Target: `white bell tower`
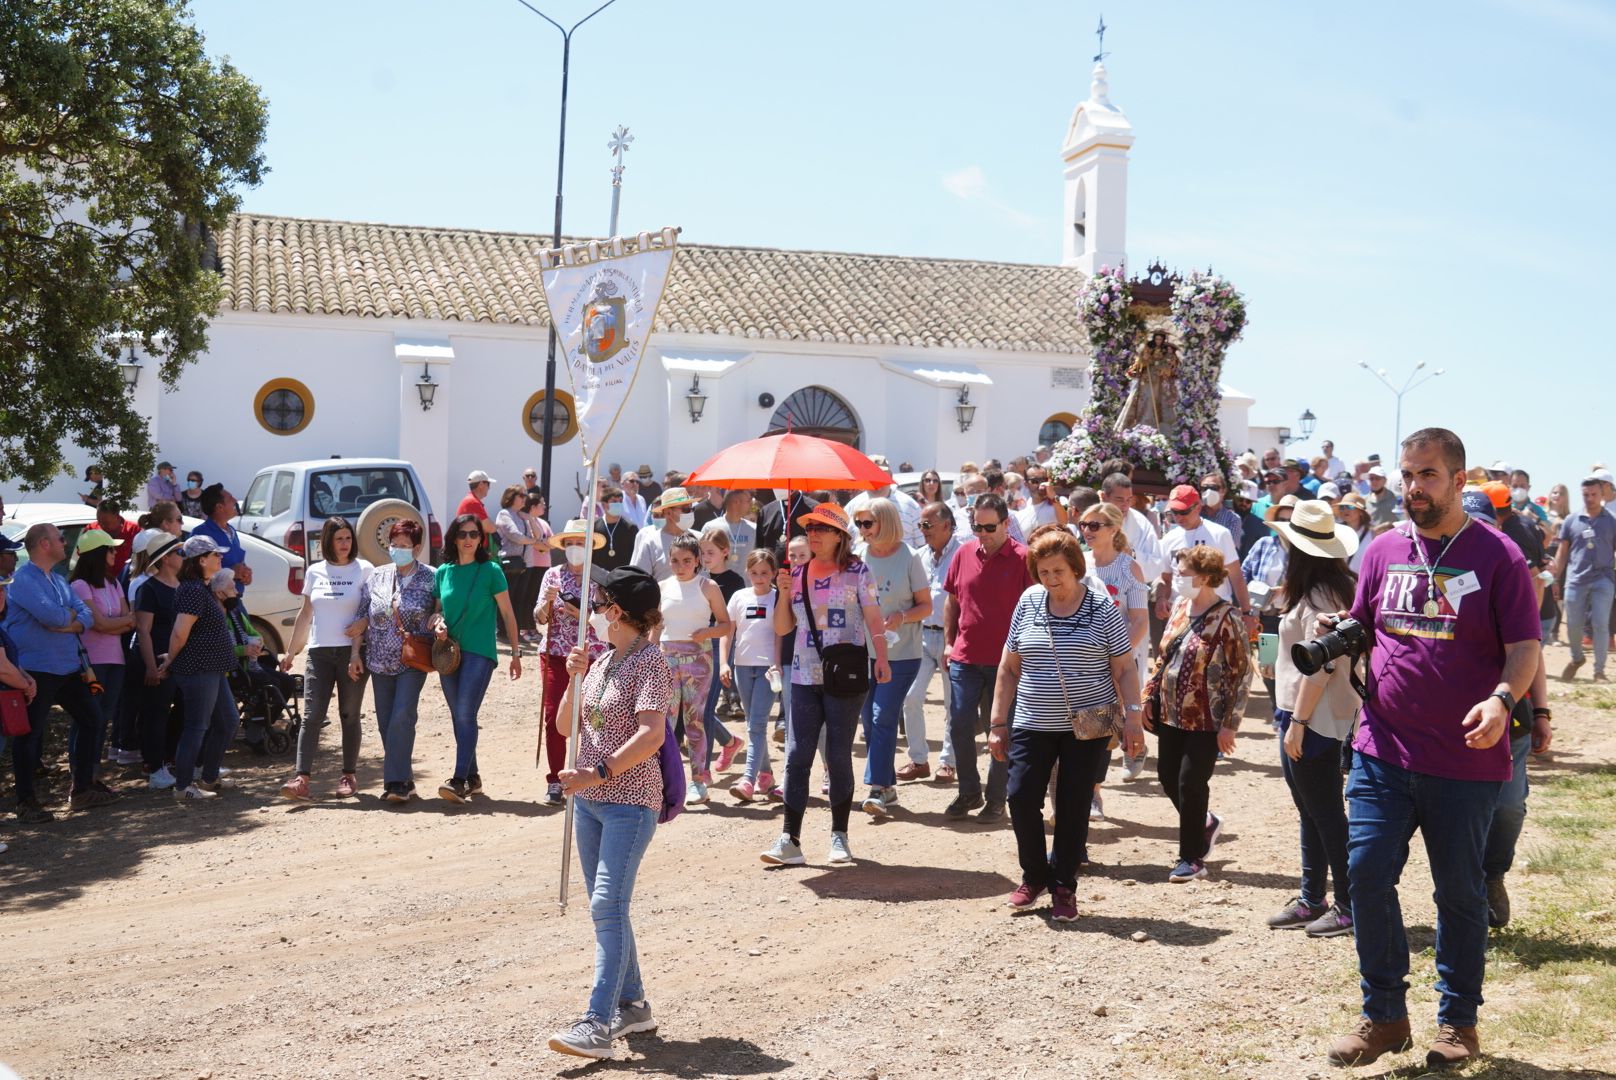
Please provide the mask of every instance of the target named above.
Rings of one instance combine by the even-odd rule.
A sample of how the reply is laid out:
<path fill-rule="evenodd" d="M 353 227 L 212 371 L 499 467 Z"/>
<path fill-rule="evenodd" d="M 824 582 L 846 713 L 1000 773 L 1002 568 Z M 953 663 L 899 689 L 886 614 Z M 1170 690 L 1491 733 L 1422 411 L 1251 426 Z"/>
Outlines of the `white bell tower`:
<path fill-rule="evenodd" d="M 1122 111 L 1110 102 L 1103 50 L 1095 58 L 1089 99 L 1075 107 L 1061 152 L 1064 163 L 1064 218 L 1066 225 L 1061 264 L 1078 267 L 1090 276 L 1102 266 L 1120 267 L 1126 259 L 1126 215 L 1128 155 L 1134 139 L 1132 126 Z"/>

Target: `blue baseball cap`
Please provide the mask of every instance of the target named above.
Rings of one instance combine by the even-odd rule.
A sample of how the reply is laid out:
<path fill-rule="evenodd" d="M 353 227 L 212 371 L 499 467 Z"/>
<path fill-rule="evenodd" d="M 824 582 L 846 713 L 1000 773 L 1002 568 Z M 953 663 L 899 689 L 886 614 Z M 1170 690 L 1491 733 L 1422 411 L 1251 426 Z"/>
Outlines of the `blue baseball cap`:
<path fill-rule="evenodd" d="M 19 550 L 24 546 L 22 542 L 0 533 L 0 551 L 14 551 Z"/>
<path fill-rule="evenodd" d="M 1496 523 L 1496 513 L 1490 497 L 1486 492 L 1478 489 L 1462 491 L 1461 498 L 1464 511 L 1472 517 Z"/>

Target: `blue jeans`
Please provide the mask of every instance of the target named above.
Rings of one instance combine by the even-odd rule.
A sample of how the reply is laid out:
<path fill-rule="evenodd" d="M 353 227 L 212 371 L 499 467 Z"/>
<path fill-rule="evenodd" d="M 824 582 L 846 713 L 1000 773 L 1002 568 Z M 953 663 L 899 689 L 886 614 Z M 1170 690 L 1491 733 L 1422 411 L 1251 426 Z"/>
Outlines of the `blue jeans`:
<path fill-rule="evenodd" d="M 656 829 L 656 812 L 644 806 L 601 802 L 584 796 L 573 799 L 576 843 L 581 867 L 589 894 L 596 941 L 594 977 L 587 1013 L 608 1026 L 621 1002 L 642 1000 L 644 993 L 629 909 L 638 868 Z"/>
<path fill-rule="evenodd" d="M 1567 582 L 1564 590 L 1565 630 L 1572 661 L 1579 664 L 1584 660 L 1582 639 L 1585 628 L 1592 638 L 1595 674 L 1604 674 L 1611 627 L 1611 610 L 1613 599 L 1616 595 L 1616 579 L 1606 574 L 1584 582 Z"/>
<path fill-rule="evenodd" d="M 924 706 L 933 674 L 943 667 L 942 689 L 945 718 L 943 729 L 943 744 L 939 758 L 942 765 L 952 767 L 955 762 L 950 725 L 946 718 L 951 715 L 951 682 L 941 660 L 944 638 L 942 628 L 922 627 L 922 654 L 917 672 L 904 701 L 904 723 L 908 754 L 913 764 L 928 764 L 929 750 L 924 712 Z"/>
<path fill-rule="evenodd" d="M 775 692 L 770 688 L 766 675 L 768 668 L 764 666 L 736 665 L 735 670 L 735 682 L 738 695 L 746 712 L 749 739 L 744 779 L 754 783 L 760 774 L 772 772 L 770 766 L 767 728 L 775 699 Z"/>
<path fill-rule="evenodd" d="M 104 689 L 104 694 L 92 698 L 101 711 L 100 739 L 97 748 L 97 761 L 100 757 L 106 737 L 119 729 L 123 706 L 123 695 L 127 665 L 120 663 L 91 664 L 97 680 Z M 124 748 L 115 739 L 113 745 L 120 749 Z"/>
<path fill-rule="evenodd" d="M 496 664 L 494 660 L 480 654 L 464 651 L 458 667 L 454 673 L 440 676 L 443 693 L 450 712 L 456 747 L 455 780 L 480 775 L 476 759 L 476 749 L 478 737 L 478 714 Z"/>
<path fill-rule="evenodd" d="M 710 772 L 715 750 L 720 747 L 727 747 L 735 738 L 717 716 L 716 709 L 722 688 L 719 677 L 718 644 L 715 638 L 709 642 L 711 665 L 713 674 L 704 708 L 703 720 L 706 737 L 706 759 L 703 764 L 706 772 Z"/>
<path fill-rule="evenodd" d="M 812 762 L 823 731 L 826 739 L 825 753 L 833 831 L 846 831 L 853 795 L 852 746 L 862 703 L 862 697 L 839 697 L 826 693 L 822 686 L 793 684 L 789 689 L 792 696 L 792 707 L 787 726 L 786 759 L 784 792 L 785 814 L 784 832 L 800 840 L 801 822 L 807 806 Z"/>
<path fill-rule="evenodd" d="M 200 779 L 209 783 L 217 781 L 225 754 L 234 738 L 239 718 L 225 673 L 216 672 L 186 675 L 171 675 L 184 706 L 184 723 L 176 753 L 173 773 L 178 791 L 187 788 L 197 775 L 200 763 Z"/>
<path fill-rule="evenodd" d="M 894 760 L 897 748 L 897 736 L 906 697 L 922 661 L 918 659 L 889 661 L 891 680 L 886 683 L 873 682 L 865 699 L 861 715 L 867 750 L 867 760 L 864 782 L 876 787 L 889 787 L 896 784 Z"/>
<path fill-rule="evenodd" d="M 1526 805 L 1529 789 L 1527 763 L 1531 749 L 1531 731 L 1511 739 L 1512 777 L 1502 785 L 1487 836 L 1483 859 L 1484 875 L 1487 881 L 1502 880 L 1512 867 L 1516 846 L 1527 812 Z"/>
<path fill-rule="evenodd" d="M 399 674 L 370 674 L 377 723 L 384 750 L 383 783 L 409 783 L 413 779 L 412 763 L 417 721 L 419 700 L 426 678 L 425 672 L 407 668 Z"/>
<path fill-rule="evenodd" d="M 976 736 L 987 731 L 992 711 L 995 683 L 998 671 L 997 664 L 969 664 L 949 661 L 949 678 L 951 682 L 950 729 L 956 760 L 959 797 L 968 799 L 983 793 L 983 785 L 977 765 Z M 1007 797 L 1008 763 L 989 758 L 985 800 L 990 805 L 1003 806 Z M 1009 714 L 1013 716 L 1015 706 L 1012 701 Z"/>
<path fill-rule="evenodd" d="M 1420 829 L 1431 869 L 1437 912 L 1435 951 L 1440 1024 L 1474 1026 L 1481 1003 L 1488 929 L 1483 851 L 1502 783 L 1498 781 L 1463 781 L 1415 773 L 1359 752 L 1355 753 L 1346 793 L 1349 806 L 1349 875 L 1364 1013 L 1371 1020 L 1385 1024 L 1405 1018 L 1409 950 L 1397 889 L 1414 830 Z"/>

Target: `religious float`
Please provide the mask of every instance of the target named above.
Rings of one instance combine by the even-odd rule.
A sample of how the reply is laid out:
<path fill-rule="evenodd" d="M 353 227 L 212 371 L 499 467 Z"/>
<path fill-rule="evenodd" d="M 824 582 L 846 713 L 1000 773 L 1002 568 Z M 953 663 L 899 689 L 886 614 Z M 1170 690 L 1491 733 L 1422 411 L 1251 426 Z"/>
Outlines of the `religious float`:
<path fill-rule="evenodd" d="M 1100 486 L 1102 463 L 1119 458 L 1133 462 L 1135 491 L 1163 495 L 1176 483 L 1196 483 L 1209 472 L 1233 473 L 1231 455 L 1220 432 L 1221 374 L 1226 350 L 1242 333 L 1247 318 L 1243 297 L 1224 279 L 1209 271 L 1178 276 L 1155 262 L 1142 278 L 1128 279 L 1122 268 L 1102 267 L 1080 288 L 1075 305 L 1091 349 L 1091 400 L 1069 436 L 1054 447 L 1048 466 L 1057 484 Z"/>

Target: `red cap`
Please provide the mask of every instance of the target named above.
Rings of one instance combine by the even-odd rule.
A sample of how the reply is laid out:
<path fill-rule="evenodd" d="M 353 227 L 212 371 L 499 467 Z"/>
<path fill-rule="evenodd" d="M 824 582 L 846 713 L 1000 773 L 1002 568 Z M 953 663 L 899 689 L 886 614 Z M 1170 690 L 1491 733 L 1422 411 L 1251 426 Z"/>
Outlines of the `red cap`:
<path fill-rule="evenodd" d="M 1495 509 L 1501 509 L 1511 504 L 1511 491 L 1507 484 L 1497 481 L 1491 481 L 1481 486 L 1481 490 L 1486 493 Z"/>
<path fill-rule="evenodd" d="M 1169 500 L 1169 508 L 1176 511 L 1186 511 L 1200 504 L 1200 496 L 1196 488 L 1187 484 L 1181 484 L 1172 489 Z"/>

